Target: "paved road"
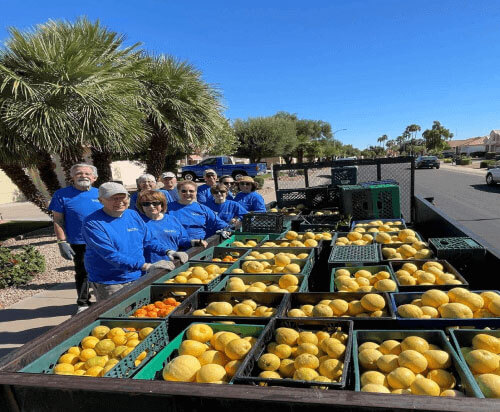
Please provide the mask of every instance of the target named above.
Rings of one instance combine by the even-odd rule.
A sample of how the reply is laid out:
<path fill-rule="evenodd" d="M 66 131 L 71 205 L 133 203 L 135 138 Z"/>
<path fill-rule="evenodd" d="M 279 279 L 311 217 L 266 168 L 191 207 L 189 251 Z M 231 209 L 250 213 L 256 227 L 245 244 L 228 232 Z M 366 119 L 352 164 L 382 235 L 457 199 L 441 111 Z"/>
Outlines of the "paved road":
<path fill-rule="evenodd" d="M 435 198 L 434 204 L 464 226 L 498 248 L 500 248 L 500 185 L 490 187 L 485 184 L 485 172 L 456 170 L 443 166 L 440 170 L 432 169 L 416 170 L 415 189 L 416 194 Z"/>

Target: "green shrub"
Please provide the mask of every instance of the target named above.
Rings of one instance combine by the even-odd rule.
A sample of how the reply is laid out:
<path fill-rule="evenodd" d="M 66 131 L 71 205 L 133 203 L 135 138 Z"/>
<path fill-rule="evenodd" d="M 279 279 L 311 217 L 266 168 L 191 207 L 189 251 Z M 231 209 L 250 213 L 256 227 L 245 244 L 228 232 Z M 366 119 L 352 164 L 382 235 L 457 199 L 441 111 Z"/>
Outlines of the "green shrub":
<path fill-rule="evenodd" d="M 262 188 L 264 184 L 264 178 L 260 176 L 256 176 L 255 178 L 254 176 L 254 180 L 259 186 L 259 188 Z"/>
<path fill-rule="evenodd" d="M 467 165 L 471 164 L 471 158 L 469 157 L 462 157 L 457 159 L 457 165 Z"/>
<path fill-rule="evenodd" d="M 480 162 L 480 168 L 486 168 L 490 167 L 495 166 L 496 162 L 495 160 L 485 160 Z"/>
<path fill-rule="evenodd" d="M 0 289 L 12 286 L 17 286 L 26 285 L 34 276 L 37 273 L 43 272 L 45 269 L 45 258 L 32 246 L 24 246 L 20 251 L 16 253 L 5 247 L 0 247 Z"/>
<path fill-rule="evenodd" d="M 445 163 L 452 163 L 452 159 L 450 158 L 446 158 L 442 161 Z"/>

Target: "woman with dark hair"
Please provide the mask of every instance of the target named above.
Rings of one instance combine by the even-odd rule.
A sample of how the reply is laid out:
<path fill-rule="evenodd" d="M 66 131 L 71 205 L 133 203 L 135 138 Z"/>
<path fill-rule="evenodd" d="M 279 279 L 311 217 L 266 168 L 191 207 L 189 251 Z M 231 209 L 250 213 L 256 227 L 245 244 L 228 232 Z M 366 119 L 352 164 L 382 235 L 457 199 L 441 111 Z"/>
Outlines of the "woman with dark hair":
<path fill-rule="evenodd" d="M 238 229 L 241 225 L 241 221 L 244 215 L 248 213 L 248 212 L 243 206 L 236 202 L 231 200 L 226 200 L 228 194 L 228 190 L 226 185 L 222 183 L 219 183 L 211 188 L 211 192 L 213 199 L 211 198 L 207 201 L 206 206 L 213 210 L 217 216 L 228 224 L 232 225 Z"/>
<path fill-rule="evenodd" d="M 240 191 L 236 196 L 234 200 L 242 205 L 246 209 L 250 212 L 266 212 L 265 202 L 262 196 L 255 191 L 258 189 L 258 183 L 255 182 L 252 177 L 248 176 L 243 176 L 237 181 Z"/>
<path fill-rule="evenodd" d="M 173 216 L 167 215 L 167 201 L 165 196 L 161 191 L 147 190 L 139 193 L 136 205 L 138 211 L 145 222 L 153 237 L 160 241 L 168 247 L 167 255 L 170 260 L 177 258 L 184 264 L 188 259 L 188 255 L 184 252 L 178 252 L 179 249 L 188 249 L 196 242 L 191 242 L 185 229 L 181 223 Z M 162 260 L 162 256 L 150 251 L 145 251 L 145 258 L 147 263 L 153 263 Z"/>

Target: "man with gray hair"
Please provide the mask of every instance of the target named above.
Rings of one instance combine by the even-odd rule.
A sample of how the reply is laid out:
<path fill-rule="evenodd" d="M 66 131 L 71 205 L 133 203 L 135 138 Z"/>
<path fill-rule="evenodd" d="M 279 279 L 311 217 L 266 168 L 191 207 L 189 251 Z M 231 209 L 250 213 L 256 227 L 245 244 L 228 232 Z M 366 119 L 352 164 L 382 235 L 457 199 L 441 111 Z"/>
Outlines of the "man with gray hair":
<path fill-rule="evenodd" d="M 78 313 L 88 308 L 90 304 L 90 294 L 87 273 L 84 264 L 84 258 L 86 247 L 82 232 L 82 225 L 84 218 L 102 207 L 98 199 L 98 190 L 91 185 L 97 180 L 97 169 L 91 165 L 80 163 L 72 166 L 70 170 L 73 185 L 57 190 L 54 194 L 48 207 L 53 213 L 54 230 L 61 255 L 65 260 L 73 260 L 75 267 L 75 283 L 77 294 Z"/>

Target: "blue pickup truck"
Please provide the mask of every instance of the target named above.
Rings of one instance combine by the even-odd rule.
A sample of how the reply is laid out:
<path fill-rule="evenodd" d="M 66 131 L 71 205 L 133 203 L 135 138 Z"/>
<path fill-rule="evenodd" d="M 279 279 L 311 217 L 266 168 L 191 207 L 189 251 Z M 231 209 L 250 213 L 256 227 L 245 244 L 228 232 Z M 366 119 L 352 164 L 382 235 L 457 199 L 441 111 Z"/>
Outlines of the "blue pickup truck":
<path fill-rule="evenodd" d="M 209 169 L 214 169 L 219 177 L 223 175 L 231 175 L 236 180 L 242 176 L 249 176 L 253 177 L 265 173 L 267 167 L 266 163 L 239 164 L 235 164 L 231 158 L 226 156 L 220 156 L 216 157 L 212 157 L 205 159 L 196 165 L 184 166 L 181 173 L 183 179 L 190 180 L 202 179 L 204 170 Z"/>

